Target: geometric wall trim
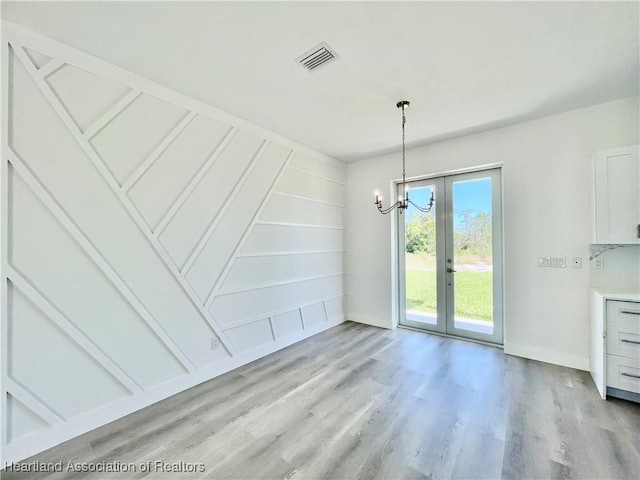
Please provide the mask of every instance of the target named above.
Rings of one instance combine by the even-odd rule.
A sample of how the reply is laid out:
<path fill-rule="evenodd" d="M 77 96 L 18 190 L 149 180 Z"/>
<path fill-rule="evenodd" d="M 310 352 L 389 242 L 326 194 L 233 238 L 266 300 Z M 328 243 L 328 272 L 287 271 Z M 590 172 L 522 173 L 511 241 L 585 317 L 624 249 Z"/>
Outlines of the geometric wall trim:
<path fill-rule="evenodd" d="M 144 175 L 133 184 L 128 193 L 134 204 L 144 218 L 151 230 L 155 230 L 157 226 L 174 204 L 180 195 L 189 184 L 192 178 L 199 172 L 229 131 L 229 126 L 210 119 L 202 115 L 195 115 L 166 148 L 148 167 Z M 179 169 L 174 168 L 177 164 L 181 165 Z"/>
<path fill-rule="evenodd" d="M 25 48 L 25 51 L 29 58 L 37 69 L 40 69 L 53 60 L 52 58 L 41 53 L 31 49 Z"/>
<path fill-rule="evenodd" d="M 8 426 L 8 440 L 11 442 L 22 437 L 43 429 L 49 426 L 47 422 L 30 409 L 23 404 L 13 396 L 7 394 Z"/>
<path fill-rule="evenodd" d="M 9 359 L 9 377 L 56 416 L 64 420 L 97 407 L 102 403 L 112 402 L 132 393 L 126 386 L 117 379 L 79 344 L 71 338 L 21 291 L 11 283 L 8 291 L 9 315 L 9 335 L 8 342 L 12 347 Z"/>
<path fill-rule="evenodd" d="M 151 154 L 153 150 L 187 114 L 186 110 L 146 94 L 140 94 L 95 134 L 89 143 L 121 186 L 143 161 Z"/>
<path fill-rule="evenodd" d="M 152 329 L 110 282 L 108 278 L 84 251 L 78 248 L 72 237 L 29 189 L 24 181 L 9 167 L 10 214 L 9 262 L 29 286 L 39 292 L 46 290 L 47 302 L 56 313 L 54 317 L 82 332 L 86 340 L 95 346 L 95 351 L 103 353 L 120 370 L 127 372 L 127 385 L 131 382 L 139 388 L 145 388 L 168 380 L 186 372 L 179 359 L 172 355 Z M 138 349 L 148 352 L 154 360 L 153 364 L 139 361 L 135 353 Z M 56 272 L 57 282 L 49 282 L 48 275 L 52 272 Z"/>
<path fill-rule="evenodd" d="M 131 90 L 126 87 L 81 69 L 65 64 L 44 78 L 69 113 L 74 121 L 83 132 L 93 123 L 110 107 Z"/>
<path fill-rule="evenodd" d="M 2 348 L 0 379 L 0 462 L 14 462 L 345 321 L 345 290 L 346 170 L 344 164 L 264 129 L 16 25 L 3 21 L 2 72 L 3 157 L 0 172 L 2 259 L 0 264 Z"/>

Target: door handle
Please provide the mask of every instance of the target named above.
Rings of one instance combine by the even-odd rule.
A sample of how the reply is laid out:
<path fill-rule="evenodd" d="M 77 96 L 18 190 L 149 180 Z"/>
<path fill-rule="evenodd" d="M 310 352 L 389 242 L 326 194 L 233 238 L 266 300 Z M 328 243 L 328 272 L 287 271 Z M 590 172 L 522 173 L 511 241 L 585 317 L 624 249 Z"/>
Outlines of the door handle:
<path fill-rule="evenodd" d="M 447 272 L 450 273 L 454 273 L 457 271 L 451 268 L 447 268 Z"/>

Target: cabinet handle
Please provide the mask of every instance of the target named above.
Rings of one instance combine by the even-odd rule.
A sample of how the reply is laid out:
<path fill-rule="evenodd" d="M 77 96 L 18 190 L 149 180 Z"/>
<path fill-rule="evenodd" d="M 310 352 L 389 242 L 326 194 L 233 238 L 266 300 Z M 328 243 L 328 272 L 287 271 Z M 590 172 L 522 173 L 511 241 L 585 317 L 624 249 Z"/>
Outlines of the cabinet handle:
<path fill-rule="evenodd" d="M 631 374 L 623 372 L 623 373 L 620 374 L 623 376 L 625 376 L 640 379 L 640 375 Z"/>
<path fill-rule="evenodd" d="M 625 339 L 621 339 L 620 341 L 626 343 L 628 343 L 640 345 L 640 341 L 637 341 Z"/>
<path fill-rule="evenodd" d="M 640 224 L 638 224 L 637 229 L 637 237 L 640 238 Z"/>
<path fill-rule="evenodd" d="M 625 310 L 621 310 L 620 313 L 624 314 L 639 315 L 640 315 L 640 311 Z"/>

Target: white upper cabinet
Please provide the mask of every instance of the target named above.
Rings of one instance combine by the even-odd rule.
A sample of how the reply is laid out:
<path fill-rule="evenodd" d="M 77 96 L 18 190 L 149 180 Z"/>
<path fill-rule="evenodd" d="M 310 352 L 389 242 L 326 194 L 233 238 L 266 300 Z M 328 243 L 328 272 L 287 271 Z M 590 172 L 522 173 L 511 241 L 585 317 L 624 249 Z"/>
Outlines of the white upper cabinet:
<path fill-rule="evenodd" d="M 601 244 L 640 244 L 640 148 L 636 145 L 609 150 L 600 151 L 595 153 L 595 237 L 592 243 Z"/>

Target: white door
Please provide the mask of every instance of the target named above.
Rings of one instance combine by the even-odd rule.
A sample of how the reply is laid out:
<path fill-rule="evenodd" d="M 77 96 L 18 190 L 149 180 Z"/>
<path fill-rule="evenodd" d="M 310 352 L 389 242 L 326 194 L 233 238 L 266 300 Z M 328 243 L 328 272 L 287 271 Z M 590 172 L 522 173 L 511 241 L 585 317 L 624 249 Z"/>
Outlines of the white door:
<path fill-rule="evenodd" d="M 414 202 L 425 206 L 433 190 L 436 204 L 430 213 L 422 213 L 410 206 L 398 219 L 400 324 L 411 327 L 499 344 L 503 343 L 502 286 L 502 242 L 500 169 L 493 169 L 423 180 L 409 183 L 409 195 Z"/>

